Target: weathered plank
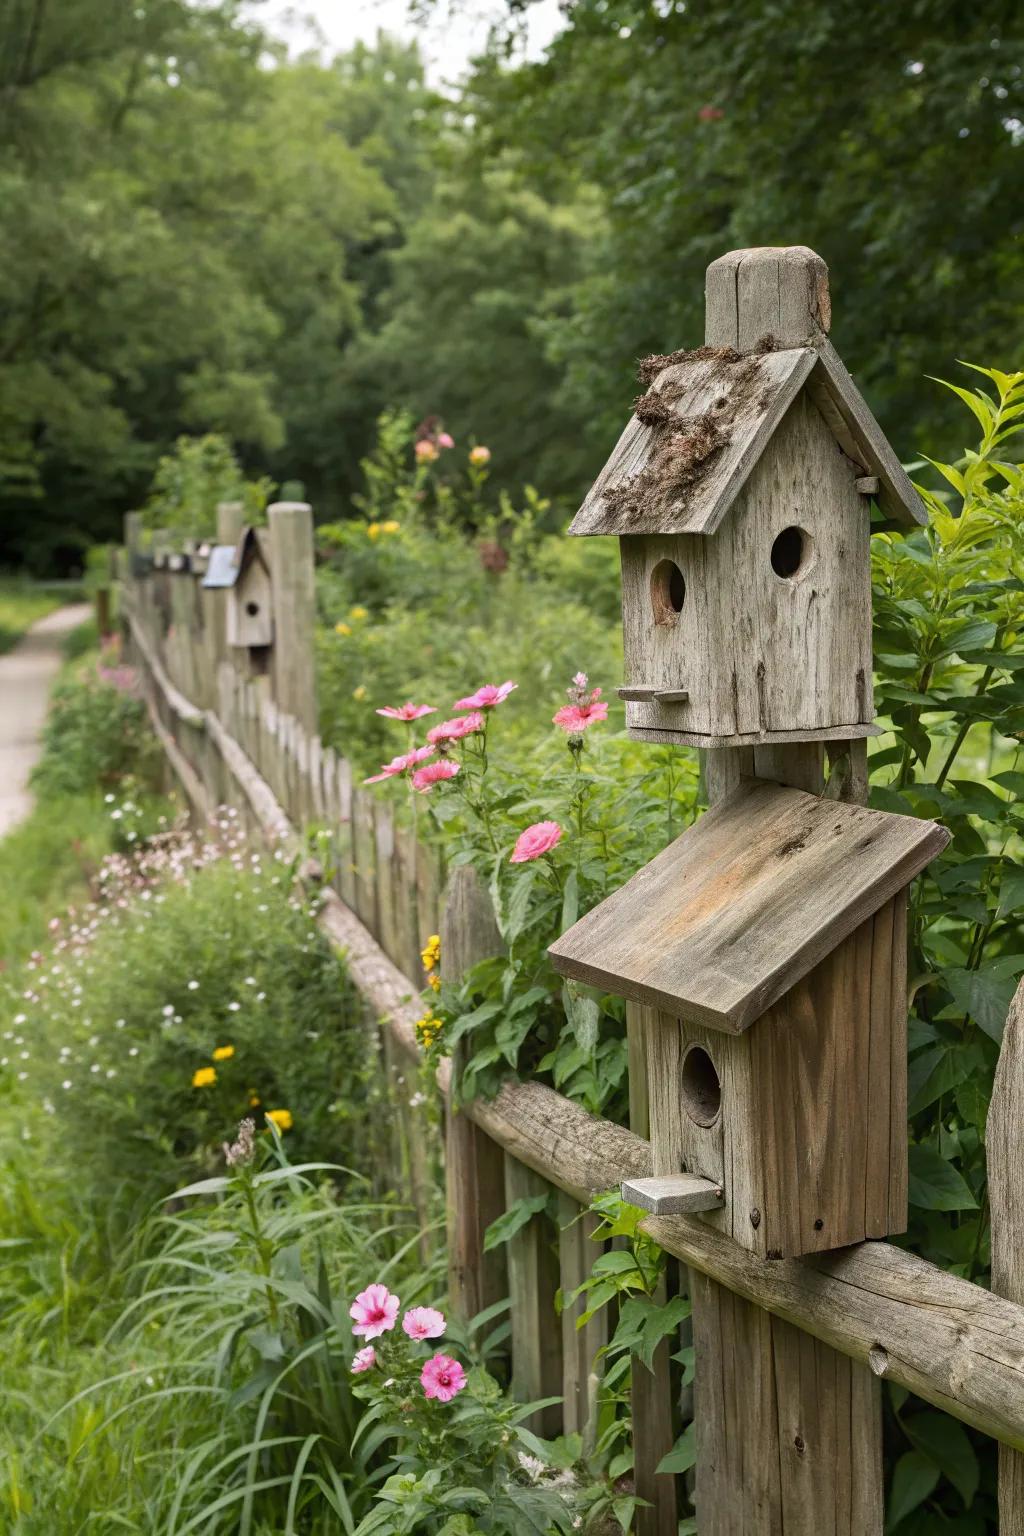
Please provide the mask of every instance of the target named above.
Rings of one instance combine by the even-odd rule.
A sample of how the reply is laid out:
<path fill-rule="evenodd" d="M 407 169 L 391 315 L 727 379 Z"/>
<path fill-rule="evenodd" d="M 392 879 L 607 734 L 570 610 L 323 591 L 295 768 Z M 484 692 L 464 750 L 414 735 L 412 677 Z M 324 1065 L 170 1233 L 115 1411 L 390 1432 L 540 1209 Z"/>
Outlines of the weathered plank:
<path fill-rule="evenodd" d="M 554 1305 L 559 1286 L 559 1273 L 551 1223 L 545 1211 L 539 1211 L 507 1241 L 508 1278 L 512 1348 L 512 1393 L 521 1403 L 562 1396 L 562 1337 Z M 531 1199 L 550 1192 L 545 1179 L 510 1155 L 504 1155 L 505 1202 L 509 1206 L 522 1199 Z M 536 1433 L 550 1437 L 559 1433 L 561 1412 L 557 1402 L 535 1412 L 524 1422 Z"/>
<path fill-rule="evenodd" d="M 725 1204 L 723 1188 L 710 1180 L 686 1173 L 623 1181 L 621 1188 L 622 1199 L 655 1215 L 668 1215 L 699 1212 L 715 1209 Z"/>
<path fill-rule="evenodd" d="M 280 502 L 268 508 L 270 562 L 274 613 L 274 642 L 271 661 L 275 697 L 281 709 L 295 716 L 310 735 L 317 729 L 314 634 L 316 611 L 312 508 L 304 502 Z"/>
<path fill-rule="evenodd" d="M 590 1275 L 596 1260 L 602 1252 L 602 1245 L 592 1239 L 601 1218 L 582 1207 L 564 1192 L 559 1192 L 558 1203 L 560 1289 L 562 1294 L 563 1434 L 578 1433 L 583 1437 L 585 1454 L 593 1451 L 596 1438 L 598 1397 L 601 1373 L 597 1355 L 607 1340 L 607 1310 L 602 1308 L 581 1328 L 576 1326 L 587 1305 L 585 1295 L 570 1301 L 570 1296 Z"/>
<path fill-rule="evenodd" d="M 991 1227 L 992 1290 L 1016 1303 L 1024 1302 L 1024 1087 L 1024 983 L 1015 993 L 1004 1032 L 986 1131 L 987 1164 Z M 1001 1536 L 1024 1536 L 1024 1450 L 1002 1446 L 999 1455 L 999 1527 Z"/>
<path fill-rule="evenodd" d="M 948 843 L 949 833 L 937 823 L 837 803 L 773 784 L 748 782 L 710 810 L 628 882 L 580 920 L 549 948 L 555 968 L 564 974 L 662 1008 L 687 1020 L 731 1032 L 742 1031 L 907 883 Z"/>

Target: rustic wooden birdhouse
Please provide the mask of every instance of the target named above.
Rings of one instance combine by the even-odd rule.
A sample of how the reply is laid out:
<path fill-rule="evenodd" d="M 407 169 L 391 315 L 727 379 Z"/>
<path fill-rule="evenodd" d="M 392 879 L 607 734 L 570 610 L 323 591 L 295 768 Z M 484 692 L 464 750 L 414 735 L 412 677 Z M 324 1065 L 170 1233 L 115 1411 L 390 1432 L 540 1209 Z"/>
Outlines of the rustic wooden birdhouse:
<path fill-rule="evenodd" d="M 640 373 L 649 387 L 568 531 L 575 535 L 616 535 L 621 549 L 626 716 L 634 738 L 709 747 L 873 735 L 869 550 L 870 498 L 893 522 L 911 525 L 926 521 L 921 501 L 825 333 L 827 325 L 827 270 L 815 254 L 795 246 L 785 254 L 804 253 L 810 281 L 821 281 L 820 328 L 794 342 L 777 339 L 787 326 L 743 344 L 710 345 L 645 360 Z M 729 256 L 708 269 L 708 291 L 731 281 L 734 336 L 736 265 Z M 756 263 L 746 269 L 763 280 Z"/>
<path fill-rule="evenodd" d="M 258 529 L 247 527 L 242 530 L 235 556 L 236 576 L 229 595 L 227 624 L 227 641 L 230 646 L 243 647 L 252 651 L 264 651 L 272 645 L 274 636 L 272 589 L 269 564 L 263 549 Z"/>
<path fill-rule="evenodd" d="M 666 1146 L 658 1116 L 671 1120 L 670 1151 L 656 1178 L 624 1185 L 626 1197 L 661 1214 L 698 1210 L 747 1249 L 767 1258 L 791 1257 L 904 1231 L 907 1207 L 905 913 L 907 884 L 948 842 L 948 832 L 936 823 L 838 802 L 772 783 L 749 779 L 552 945 L 550 955 L 559 973 L 647 1005 L 651 1144 Z"/>

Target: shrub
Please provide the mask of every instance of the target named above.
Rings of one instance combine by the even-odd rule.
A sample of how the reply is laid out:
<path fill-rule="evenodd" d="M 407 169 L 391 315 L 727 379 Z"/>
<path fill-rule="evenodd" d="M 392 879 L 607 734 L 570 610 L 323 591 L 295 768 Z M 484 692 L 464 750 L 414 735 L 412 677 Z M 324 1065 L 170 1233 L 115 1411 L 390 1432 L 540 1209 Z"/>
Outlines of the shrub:
<path fill-rule="evenodd" d="M 341 966 L 300 902 L 289 894 L 290 871 L 247 850 L 230 812 L 218 824 L 219 843 L 171 833 L 133 858 L 110 857 L 99 874 L 100 898 L 58 925 L 52 951 L 34 963 L 24 996 L 4 1032 L 10 1048 L 5 1070 L 24 1074 L 26 1124 L 40 1112 L 55 1118 L 63 1144 L 80 1160 L 81 1173 L 105 1199 L 121 1185 L 148 1199 L 172 1188 L 185 1167 L 205 1169 L 217 1160 L 221 1143 L 244 1113 L 275 1112 L 300 1156 L 319 1150 L 329 1141 L 343 1156 L 361 1115 L 371 1048 L 363 1032 Z"/>
<path fill-rule="evenodd" d="M 108 647 L 97 661 L 91 655 L 64 673 L 55 687 L 43 739 L 43 753 L 33 773 L 33 784 L 43 794 L 76 794 L 114 788 L 130 777 L 142 787 L 155 787 L 161 766 L 160 751 L 151 730 L 133 669 L 121 665 L 116 647 Z"/>

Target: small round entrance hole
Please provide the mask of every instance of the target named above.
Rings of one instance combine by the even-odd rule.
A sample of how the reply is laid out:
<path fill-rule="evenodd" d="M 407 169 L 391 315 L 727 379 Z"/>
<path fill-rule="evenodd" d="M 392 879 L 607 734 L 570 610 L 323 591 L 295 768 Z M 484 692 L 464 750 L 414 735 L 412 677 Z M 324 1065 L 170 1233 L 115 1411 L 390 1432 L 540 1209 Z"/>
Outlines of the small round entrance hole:
<path fill-rule="evenodd" d="M 701 1126 L 711 1126 L 719 1114 L 721 1104 L 721 1084 L 718 1074 L 709 1054 L 702 1047 L 694 1046 L 687 1053 L 682 1064 L 682 1093 L 684 1105 L 691 1119 Z"/>
<path fill-rule="evenodd" d="M 246 603 L 246 613 L 251 617 L 256 615 L 259 611 L 259 606 L 257 602 L 251 600 Z"/>
<path fill-rule="evenodd" d="M 685 601 L 686 587 L 682 572 L 676 564 L 669 560 L 662 560 L 655 566 L 651 576 L 651 595 L 655 624 L 674 625 Z"/>
<path fill-rule="evenodd" d="M 790 526 L 781 531 L 775 539 L 771 549 L 770 560 L 773 571 L 781 578 L 794 578 L 808 562 L 812 546 L 812 540 L 803 530 L 796 526 Z"/>

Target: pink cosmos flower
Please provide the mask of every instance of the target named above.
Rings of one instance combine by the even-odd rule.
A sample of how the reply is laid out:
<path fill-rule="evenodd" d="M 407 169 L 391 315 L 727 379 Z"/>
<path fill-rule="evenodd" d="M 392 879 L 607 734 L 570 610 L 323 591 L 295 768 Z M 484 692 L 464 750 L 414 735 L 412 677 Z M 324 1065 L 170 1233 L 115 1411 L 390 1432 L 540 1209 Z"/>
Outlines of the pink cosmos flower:
<path fill-rule="evenodd" d="M 442 760 L 437 762 L 429 764 L 415 772 L 412 777 L 412 784 L 415 789 L 421 792 L 428 792 L 435 783 L 453 778 L 460 770 L 459 764 L 449 760 Z M 431 752 L 435 749 L 430 747 Z"/>
<path fill-rule="evenodd" d="M 417 748 L 410 752 L 393 758 L 388 764 L 384 765 L 379 773 L 364 780 L 365 784 L 380 782 L 391 777 L 402 774 L 434 755 L 436 749 L 432 745 Z"/>
<path fill-rule="evenodd" d="M 519 836 L 510 859 L 511 863 L 522 863 L 534 860 L 554 848 L 562 837 L 562 830 L 559 824 L 553 821 L 545 821 L 530 826 Z"/>
<path fill-rule="evenodd" d="M 359 1294 L 349 1308 L 349 1314 L 354 1320 L 352 1330 L 354 1334 L 370 1340 L 394 1328 L 400 1306 L 399 1298 L 392 1294 L 382 1283 L 374 1283 Z"/>
<path fill-rule="evenodd" d="M 605 720 L 608 713 L 608 704 L 598 699 L 601 689 L 594 690 L 589 700 L 565 706 L 557 710 L 552 722 L 570 734 L 579 734 L 592 724 Z"/>
<path fill-rule="evenodd" d="M 444 1333 L 446 1326 L 445 1316 L 439 1311 L 428 1307 L 417 1307 L 408 1310 L 404 1315 L 402 1326 L 409 1338 L 417 1341 L 439 1337 Z"/>
<path fill-rule="evenodd" d="M 351 1367 L 352 1373 L 361 1373 L 373 1368 L 376 1363 L 376 1354 L 372 1345 L 367 1345 L 358 1351 L 354 1356 Z"/>
<path fill-rule="evenodd" d="M 436 1399 L 444 1403 L 451 1401 L 466 1385 L 466 1377 L 462 1364 L 443 1354 L 437 1354 L 425 1363 L 419 1377 L 427 1399 Z"/>
<path fill-rule="evenodd" d="M 492 708 L 503 702 L 518 685 L 511 681 L 507 681 L 500 685 L 485 685 L 478 689 L 476 693 L 456 702 L 453 708 L 458 709 L 476 710 Z"/>
<path fill-rule="evenodd" d="M 439 724 L 428 731 L 427 736 L 428 743 L 438 745 L 459 740 L 470 734 L 482 731 L 484 727 L 484 718 L 481 713 L 475 712 L 468 715 L 454 718 Z"/>
<path fill-rule="evenodd" d="M 437 442 L 438 446 L 443 449 L 452 449 L 455 445 L 453 437 L 448 432 L 442 432 L 438 435 Z"/>
<path fill-rule="evenodd" d="M 404 722 L 414 721 L 436 711 L 435 707 L 406 702 L 400 707 L 387 706 L 375 710 L 379 715 Z"/>

